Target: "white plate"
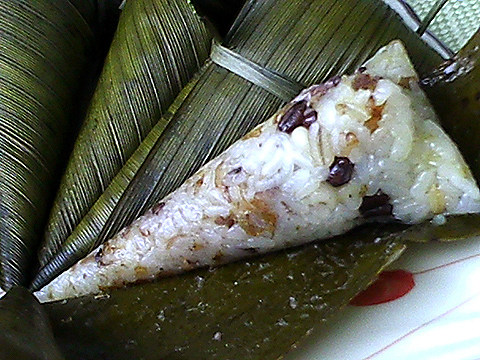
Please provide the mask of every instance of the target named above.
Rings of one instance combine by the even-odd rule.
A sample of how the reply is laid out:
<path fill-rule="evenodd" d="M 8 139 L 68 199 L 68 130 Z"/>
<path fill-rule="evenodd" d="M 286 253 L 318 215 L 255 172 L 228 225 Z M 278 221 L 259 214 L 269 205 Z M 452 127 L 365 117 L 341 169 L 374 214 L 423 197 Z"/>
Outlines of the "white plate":
<path fill-rule="evenodd" d="M 480 360 L 480 237 L 464 241 L 445 243 L 411 244 L 403 255 L 389 269 L 402 269 L 413 273 L 416 286 L 407 294 L 393 302 L 363 307 L 350 306 L 320 331 L 311 335 L 304 344 L 286 356 L 285 360 L 444 360 Z"/>

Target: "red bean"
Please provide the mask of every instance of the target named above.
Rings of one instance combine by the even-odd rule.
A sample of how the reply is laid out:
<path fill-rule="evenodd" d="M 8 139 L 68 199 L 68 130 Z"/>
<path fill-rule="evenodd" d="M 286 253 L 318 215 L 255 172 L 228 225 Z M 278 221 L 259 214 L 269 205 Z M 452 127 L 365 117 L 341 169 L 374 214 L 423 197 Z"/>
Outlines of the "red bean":
<path fill-rule="evenodd" d="M 354 163 L 353 163 L 346 157 L 339 157 L 335 156 L 334 160 L 329 169 L 330 171 L 327 181 L 329 184 L 335 187 L 338 187 L 347 183 L 351 180 L 353 172 L 354 167 Z"/>

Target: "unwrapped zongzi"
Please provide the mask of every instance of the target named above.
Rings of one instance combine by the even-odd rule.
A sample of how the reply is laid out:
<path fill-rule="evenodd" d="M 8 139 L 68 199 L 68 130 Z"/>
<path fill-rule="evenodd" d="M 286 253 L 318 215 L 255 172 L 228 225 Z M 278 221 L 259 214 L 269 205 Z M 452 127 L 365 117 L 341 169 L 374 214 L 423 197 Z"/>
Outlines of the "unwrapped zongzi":
<path fill-rule="evenodd" d="M 467 166 L 453 143 L 437 124 L 435 115 L 418 84 L 418 77 L 402 44 L 396 41 L 383 48 L 353 75 L 333 78 L 326 83 L 309 87 L 268 120 L 257 127 L 215 159 L 203 167 L 179 188 L 153 207 L 143 216 L 37 293 L 41 301 L 53 300 L 99 292 L 104 288 L 117 286 L 188 270 L 196 267 L 216 265 L 241 258 L 340 234 L 366 221 L 395 219 L 407 223 L 417 223 L 436 216 L 480 211 L 480 193 Z"/>

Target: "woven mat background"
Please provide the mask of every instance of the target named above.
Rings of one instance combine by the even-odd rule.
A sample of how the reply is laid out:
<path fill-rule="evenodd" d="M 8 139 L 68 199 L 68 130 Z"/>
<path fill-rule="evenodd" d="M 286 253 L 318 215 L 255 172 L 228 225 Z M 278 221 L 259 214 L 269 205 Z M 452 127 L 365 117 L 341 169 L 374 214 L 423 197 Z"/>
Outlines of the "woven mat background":
<path fill-rule="evenodd" d="M 458 51 L 480 27 L 480 0 L 449 0 L 435 17 L 427 29 L 435 36 L 454 52 Z M 416 13 L 422 22 L 429 12 L 439 0 L 407 0 L 408 3 Z"/>

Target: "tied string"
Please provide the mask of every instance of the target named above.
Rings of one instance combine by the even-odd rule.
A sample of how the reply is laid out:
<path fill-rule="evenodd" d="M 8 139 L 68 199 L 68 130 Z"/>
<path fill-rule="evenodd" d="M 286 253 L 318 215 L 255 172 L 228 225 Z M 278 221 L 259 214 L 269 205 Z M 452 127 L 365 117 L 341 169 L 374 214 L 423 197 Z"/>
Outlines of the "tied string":
<path fill-rule="evenodd" d="M 288 78 L 276 72 L 247 59 L 234 51 L 223 46 L 216 41 L 213 41 L 210 59 L 216 64 L 241 77 L 246 80 L 260 87 L 286 102 L 298 95 L 306 86 Z"/>

